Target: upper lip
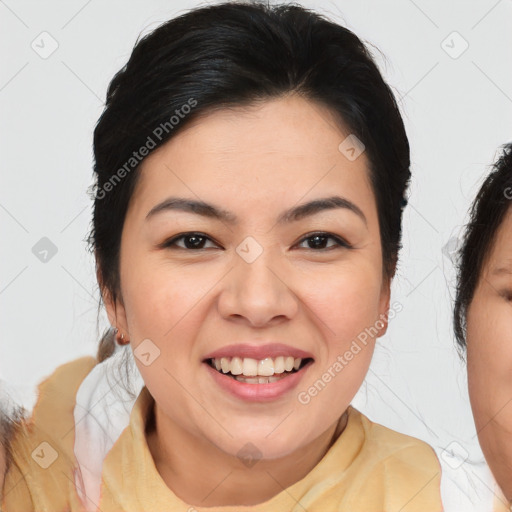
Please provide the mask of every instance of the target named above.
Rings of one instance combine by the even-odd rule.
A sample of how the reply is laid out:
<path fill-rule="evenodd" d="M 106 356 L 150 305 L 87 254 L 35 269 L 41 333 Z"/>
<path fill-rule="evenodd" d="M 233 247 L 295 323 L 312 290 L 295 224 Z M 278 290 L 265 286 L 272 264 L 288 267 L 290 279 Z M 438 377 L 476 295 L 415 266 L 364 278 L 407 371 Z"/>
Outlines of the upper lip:
<path fill-rule="evenodd" d="M 313 358 L 312 354 L 308 352 L 295 347 L 280 343 L 271 343 L 262 345 L 260 341 L 258 345 L 245 343 L 228 345 L 206 355 L 204 360 L 226 357 L 252 358 L 257 360 L 261 360 L 268 357 L 273 358 L 281 356 L 291 356 L 302 359 Z"/>

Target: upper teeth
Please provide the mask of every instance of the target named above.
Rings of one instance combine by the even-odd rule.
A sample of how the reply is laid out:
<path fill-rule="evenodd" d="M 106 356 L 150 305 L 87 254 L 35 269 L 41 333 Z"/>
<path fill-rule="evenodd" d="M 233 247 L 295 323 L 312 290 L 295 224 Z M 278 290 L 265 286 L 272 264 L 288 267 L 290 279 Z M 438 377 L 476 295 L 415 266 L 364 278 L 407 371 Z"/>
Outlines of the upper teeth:
<path fill-rule="evenodd" d="M 233 375 L 256 376 L 270 376 L 294 369 L 298 370 L 303 359 L 290 356 L 285 357 L 280 356 L 273 359 L 269 357 L 262 360 L 258 360 L 250 358 L 245 358 L 235 357 L 231 358 L 225 357 L 212 359 L 216 369 L 225 373 L 229 372 Z"/>

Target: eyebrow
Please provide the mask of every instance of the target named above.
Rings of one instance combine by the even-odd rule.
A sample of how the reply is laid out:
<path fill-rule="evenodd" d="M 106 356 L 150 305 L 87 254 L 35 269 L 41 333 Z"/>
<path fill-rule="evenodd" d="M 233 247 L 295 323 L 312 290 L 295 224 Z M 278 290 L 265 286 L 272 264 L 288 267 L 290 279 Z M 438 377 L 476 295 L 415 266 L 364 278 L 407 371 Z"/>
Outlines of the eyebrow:
<path fill-rule="evenodd" d="M 512 275 L 512 260 L 506 262 L 502 265 L 498 266 L 493 269 L 492 274 L 493 276 L 508 275 Z"/>
<path fill-rule="evenodd" d="M 238 218 L 233 213 L 202 201 L 185 198 L 175 197 L 169 197 L 152 208 L 146 216 L 146 221 L 158 214 L 165 211 L 175 210 L 187 212 L 222 221 L 231 224 L 238 224 Z M 345 198 L 338 196 L 333 196 L 314 200 L 294 207 L 282 213 L 278 218 L 277 224 L 291 223 L 327 210 L 338 209 L 344 209 L 352 212 L 362 219 L 366 225 L 367 220 L 363 212 L 356 204 Z"/>

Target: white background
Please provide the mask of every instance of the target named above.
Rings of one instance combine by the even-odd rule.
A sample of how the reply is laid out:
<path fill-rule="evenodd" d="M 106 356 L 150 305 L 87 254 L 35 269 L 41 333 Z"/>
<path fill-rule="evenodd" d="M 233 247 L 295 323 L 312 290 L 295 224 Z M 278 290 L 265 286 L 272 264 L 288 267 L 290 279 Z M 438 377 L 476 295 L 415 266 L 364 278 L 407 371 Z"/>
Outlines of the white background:
<path fill-rule="evenodd" d="M 383 74 L 398 96 L 411 145 L 413 179 L 410 202 L 404 217 L 404 247 L 392 297 L 403 305 L 403 311 L 392 321 L 387 335 L 380 340 L 366 383 L 353 403 L 373 420 L 431 443 L 441 455 L 447 446 L 467 459 L 460 471 L 478 465 L 481 459 L 467 395 L 465 372 L 455 349 L 451 323 L 454 271 L 448 252 L 461 232 L 466 213 L 500 145 L 512 139 L 512 0 L 434 1 L 409 0 L 379 1 L 317 1 L 301 2 L 353 30 L 359 37 L 381 49 L 373 52 Z M 95 355 L 99 334 L 108 323 L 102 311 L 98 330 L 96 324 L 99 295 L 92 256 L 86 252 L 85 238 L 90 226 L 92 203 L 86 192 L 92 181 L 92 132 L 103 107 L 106 88 L 114 73 L 126 63 L 139 33 L 147 33 L 161 23 L 205 2 L 140 0 L 130 2 L 89 0 L 48 1 L 0 0 L 0 137 L 1 143 L 0 238 L 0 377 L 19 393 L 19 400 L 29 405 L 35 385 L 59 365 L 80 355 Z M 42 237 L 50 238 L 58 252 L 44 264 L 31 251 Z M 41 44 L 42 37 L 48 50 L 55 39 L 58 49 L 44 60 L 30 45 Z M 459 57 L 466 41 L 469 46 Z"/>

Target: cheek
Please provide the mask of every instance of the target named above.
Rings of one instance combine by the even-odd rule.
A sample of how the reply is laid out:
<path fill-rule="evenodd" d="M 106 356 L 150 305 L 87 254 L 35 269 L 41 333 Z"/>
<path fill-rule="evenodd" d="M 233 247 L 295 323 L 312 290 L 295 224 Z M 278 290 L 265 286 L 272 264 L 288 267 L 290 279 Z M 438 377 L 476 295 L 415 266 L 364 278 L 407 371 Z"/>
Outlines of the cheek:
<path fill-rule="evenodd" d="M 510 398 L 512 394 L 512 333 L 510 326 L 512 319 L 512 308 L 504 302 L 500 300 L 494 302 L 490 299 L 483 301 L 476 300 L 468 312 L 467 325 L 467 339 L 468 383 L 471 402 L 477 426 L 486 424 L 492 419 L 503 425 L 508 425 L 507 429 L 512 429 L 512 402 Z"/>
<path fill-rule="evenodd" d="M 320 345 L 320 355 L 315 370 L 303 384 L 298 395 L 299 402 L 305 405 L 309 412 L 308 421 L 333 421 L 351 401 L 365 378 L 373 354 L 374 344 L 382 321 L 379 317 L 380 279 L 371 277 L 371 272 L 361 273 L 352 272 L 333 276 L 324 282 L 318 281 L 317 293 L 309 292 L 306 311 L 311 311 L 314 323 L 322 338 Z M 330 411 L 328 416 L 325 411 Z"/>
<path fill-rule="evenodd" d="M 481 377 L 490 383 L 497 379 L 504 378 L 512 373 L 512 331 L 510 327 L 512 319 L 512 308 L 501 300 L 492 302 L 490 300 L 483 304 L 479 304 L 469 310 L 467 320 L 467 338 L 468 370 L 475 379 Z"/>
<path fill-rule="evenodd" d="M 214 300 L 220 300 L 218 294 L 227 293 L 218 281 L 226 271 L 225 266 L 217 267 L 210 263 L 179 266 L 160 261 L 153 262 L 146 257 L 143 263 L 131 262 L 130 268 L 122 277 L 125 306 L 132 346 L 137 357 L 137 346 L 143 340 L 150 339 L 160 351 L 159 358 L 149 367 L 138 365 L 146 381 L 168 368 L 183 378 L 190 368 L 199 363 L 199 348 L 194 341 L 201 338 L 208 339 L 203 327 L 210 316 L 216 317 Z M 364 340 L 353 350 L 357 351 L 357 362 L 352 362 L 344 370 L 345 375 L 355 372 L 355 379 L 359 374 L 361 368 L 367 366 L 371 357 L 371 350 L 364 350 L 373 343 L 380 318 L 379 304 L 382 281 L 379 266 L 362 258 L 342 265 L 317 265 L 314 271 L 309 268 L 306 272 L 290 267 L 287 279 L 287 293 L 295 295 L 299 305 L 299 316 L 290 320 L 309 325 L 311 335 L 317 338 L 319 353 L 323 365 L 330 364 L 345 353 L 355 339 Z M 220 285 L 217 292 L 211 290 L 216 283 Z"/>
<path fill-rule="evenodd" d="M 199 272 L 191 272 L 192 267 L 181 269 L 171 268 L 165 265 L 158 264 L 153 266 L 144 265 L 144 272 L 134 273 L 126 277 L 124 290 L 126 297 L 125 306 L 129 330 L 136 363 L 147 385 L 154 390 L 161 387 L 163 382 L 168 387 L 171 373 L 179 378 L 184 378 L 190 369 L 200 364 L 194 340 L 200 336 L 200 331 L 205 318 L 207 301 L 203 300 L 212 287 L 212 276 L 204 275 Z M 138 356 L 141 351 L 147 352 L 146 347 L 155 357 L 147 367 Z"/>
<path fill-rule="evenodd" d="M 331 410 L 333 403 L 347 405 L 356 393 L 365 377 L 372 358 L 375 341 L 383 325 L 379 310 L 381 283 L 381 276 L 369 267 L 359 270 L 353 267 L 348 271 L 332 272 L 322 280 L 318 273 L 315 279 L 316 286 L 309 289 L 305 311 L 309 316 L 312 311 L 312 319 L 322 339 L 320 346 L 320 356 L 317 367 L 304 384 L 300 397 L 301 403 L 309 403 L 317 411 Z"/>
<path fill-rule="evenodd" d="M 307 304 L 325 324 L 327 338 L 342 343 L 356 336 L 367 328 L 373 327 L 379 317 L 380 292 L 382 284 L 380 276 L 376 274 L 375 269 L 364 268 L 362 269 L 353 269 L 349 271 L 333 272 L 323 277 L 316 275 L 315 280 L 315 286 L 304 292 L 307 299 Z"/>
<path fill-rule="evenodd" d="M 512 479 L 509 474 L 512 463 L 512 447 L 510 440 L 512 433 L 512 351 L 511 313 L 512 308 L 503 301 L 493 304 L 488 302 L 482 307 L 472 307 L 468 313 L 467 332 L 468 388 L 479 442 L 486 459 L 495 477 L 504 490 L 512 494 Z"/>
<path fill-rule="evenodd" d="M 200 270 L 191 271 L 192 267 L 181 268 L 160 263 L 154 263 L 149 262 L 140 267 L 140 271 L 135 270 L 125 277 L 123 289 L 127 298 L 125 304 L 128 318 L 137 323 L 133 327 L 135 331 L 146 328 L 158 332 L 159 337 L 163 337 L 187 311 L 190 311 L 199 300 L 206 295 L 211 287 L 212 278 Z"/>

